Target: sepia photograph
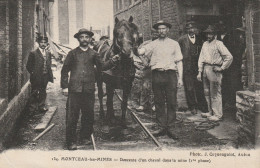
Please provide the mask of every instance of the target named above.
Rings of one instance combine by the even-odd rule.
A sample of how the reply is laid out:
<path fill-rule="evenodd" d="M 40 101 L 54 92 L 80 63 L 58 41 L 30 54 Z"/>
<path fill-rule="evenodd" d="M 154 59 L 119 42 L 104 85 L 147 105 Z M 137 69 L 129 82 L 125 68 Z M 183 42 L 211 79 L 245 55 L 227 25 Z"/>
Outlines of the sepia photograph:
<path fill-rule="evenodd" d="M 260 162 L 260 0 L 0 0 L 0 168 L 21 168 L 120 167 L 220 167 L 225 168 L 238 167 L 259 168 Z"/>

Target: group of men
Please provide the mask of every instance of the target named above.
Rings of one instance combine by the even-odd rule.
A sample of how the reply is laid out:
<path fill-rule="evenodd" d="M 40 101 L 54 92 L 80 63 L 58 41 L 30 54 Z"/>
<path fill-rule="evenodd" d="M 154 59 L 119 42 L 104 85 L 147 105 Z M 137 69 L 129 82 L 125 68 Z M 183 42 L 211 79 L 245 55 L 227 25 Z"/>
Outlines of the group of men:
<path fill-rule="evenodd" d="M 186 27 L 188 33 L 180 38 L 178 42 L 169 38 L 168 34 L 172 25 L 163 21 L 158 21 L 153 27 L 156 31 L 158 36 L 147 43 L 140 46 L 135 52 L 139 57 L 151 70 L 152 90 L 154 94 L 154 101 L 156 113 L 156 117 L 158 121 L 158 129 L 153 135 L 158 136 L 167 135 L 174 139 L 178 139 L 174 129 L 176 120 L 177 96 L 177 88 L 184 85 L 188 104 L 192 114 L 196 114 L 198 109 L 207 113 L 202 113 L 202 116 L 214 121 L 219 121 L 223 117 L 221 90 L 222 72 L 230 66 L 232 62 L 232 55 L 223 43 L 216 39 L 216 31 L 214 27 L 210 25 L 205 31 L 208 40 L 202 44 L 195 33 L 195 28 L 193 23 L 188 23 Z M 93 131 L 94 115 L 94 102 L 95 78 L 94 67 L 96 66 L 98 72 L 109 69 L 114 66 L 119 59 L 118 54 L 106 62 L 101 61 L 99 54 L 89 47 L 93 34 L 94 33 L 86 29 L 80 29 L 74 36 L 79 42 L 79 46 L 68 53 L 61 71 L 61 86 L 64 94 L 68 94 L 66 109 L 66 142 L 69 150 L 75 150 L 77 146 L 76 128 L 80 110 L 82 115 L 81 118 L 80 142 L 86 144 L 90 143 L 90 137 Z M 27 66 L 30 76 L 32 87 L 32 99 L 30 105 L 32 111 L 39 107 L 40 111 L 47 111 L 44 104 L 46 97 L 46 88 L 48 81 L 53 82 L 53 77 L 51 67 L 51 55 L 47 49 L 48 38 L 40 35 L 38 39 L 39 47 L 37 50 L 31 52 L 28 59 Z M 167 111 L 164 110 L 166 105 Z M 202 86 L 201 81 L 203 81 L 203 87 Z M 203 94 L 203 88 L 205 96 Z"/>
<path fill-rule="evenodd" d="M 158 38 L 139 48 L 137 52 L 142 62 L 147 63 L 147 59 L 152 71 L 152 88 L 154 95 L 154 100 L 157 120 L 159 126 L 158 130 L 153 133 L 156 136 L 160 136 L 167 135 L 174 139 L 178 139 L 174 129 L 176 120 L 177 94 L 177 88 L 184 85 L 187 102 L 192 114 L 197 114 L 198 109 L 206 113 L 201 113 L 202 117 L 206 117 L 211 121 L 217 121 L 222 120 L 223 115 L 221 87 L 222 83 L 222 72 L 227 69 L 232 64 L 233 57 L 223 42 L 216 39 L 217 32 L 214 26 L 210 25 L 208 27 L 205 31 L 207 39 L 203 44 L 196 34 L 196 30 L 194 22 L 190 22 L 186 24 L 187 34 L 182 36 L 178 41 L 172 40 L 167 36 L 172 25 L 161 20 L 152 27 L 158 31 Z M 167 107 L 167 111 L 165 111 L 165 104 Z M 203 85 L 199 82 L 203 81 Z M 204 108 L 207 104 L 207 109 Z"/>

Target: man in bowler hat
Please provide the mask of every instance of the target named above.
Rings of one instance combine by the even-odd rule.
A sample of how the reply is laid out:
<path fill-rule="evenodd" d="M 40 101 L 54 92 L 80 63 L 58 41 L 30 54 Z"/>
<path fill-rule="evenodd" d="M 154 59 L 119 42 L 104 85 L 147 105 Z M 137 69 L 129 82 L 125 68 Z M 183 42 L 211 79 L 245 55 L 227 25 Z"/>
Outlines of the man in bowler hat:
<path fill-rule="evenodd" d="M 53 75 L 51 67 L 51 54 L 48 49 L 48 38 L 44 36 L 40 35 L 39 35 L 37 39 L 39 46 L 36 50 L 30 52 L 27 63 L 26 67 L 29 73 L 30 73 L 31 91 L 31 96 L 30 100 L 29 107 L 30 112 L 34 112 L 38 110 L 40 112 L 45 112 L 48 110 L 45 105 L 46 98 L 47 94 L 46 93 L 46 89 L 48 82 L 53 82 Z"/>
<path fill-rule="evenodd" d="M 94 115 L 94 105 L 95 97 L 94 93 L 95 89 L 95 65 L 97 69 L 97 74 L 100 75 L 102 70 L 106 70 L 111 68 L 115 65 L 119 58 L 117 55 L 110 60 L 105 63 L 102 62 L 99 54 L 89 47 L 89 43 L 90 43 L 94 34 L 90 31 L 86 29 L 82 28 L 73 36 L 79 40 L 79 46 L 69 52 L 64 62 L 61 72 L 61 85 L 64 95 L 68 93 L 68 97 L 66 107 L 66 143 L 69 150 L 77 150 L 77 136 L 76 132 L 77 124 L 79 116 L 79 112 L 81 111 L 81 119 L 80 140 L 82 144 L 90 144 L 90 137 L 93 131 Z M 68 74 L 70 71 L 70 79 Z"/>

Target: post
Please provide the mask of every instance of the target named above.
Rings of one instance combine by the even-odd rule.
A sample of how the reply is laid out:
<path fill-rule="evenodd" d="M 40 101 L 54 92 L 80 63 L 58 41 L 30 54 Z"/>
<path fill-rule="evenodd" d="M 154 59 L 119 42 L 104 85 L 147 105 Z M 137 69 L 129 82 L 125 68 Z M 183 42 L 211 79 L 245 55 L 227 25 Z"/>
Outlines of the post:
<path fill-rule="evenodd" d="M 260 148 L 260 90 L 258 90 L 256 91 L 255 104 L 255 148 Z"/>

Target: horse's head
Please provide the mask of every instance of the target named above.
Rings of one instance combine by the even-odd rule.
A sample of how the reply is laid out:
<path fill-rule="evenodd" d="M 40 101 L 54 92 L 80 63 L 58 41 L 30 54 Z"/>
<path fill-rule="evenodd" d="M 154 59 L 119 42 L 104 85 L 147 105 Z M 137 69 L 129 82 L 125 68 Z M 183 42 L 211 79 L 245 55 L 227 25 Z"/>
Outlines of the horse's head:
<path fill-rule="evenodd" d="M 139 35 L 138 31 L 138 27 L 133 23 L 133 17 L 131 16 L 128 21 L 124 20 L 119 21 L 118 18 L 115 18 L 115 23 L 114 32 L 114 41 L 113 39 L 114 47 L 114 53 L 117 54 L 121 53 L 124 56 L 130 56 L 131 52 L 135 46 L 136 48 L 138 44 Z"/>

